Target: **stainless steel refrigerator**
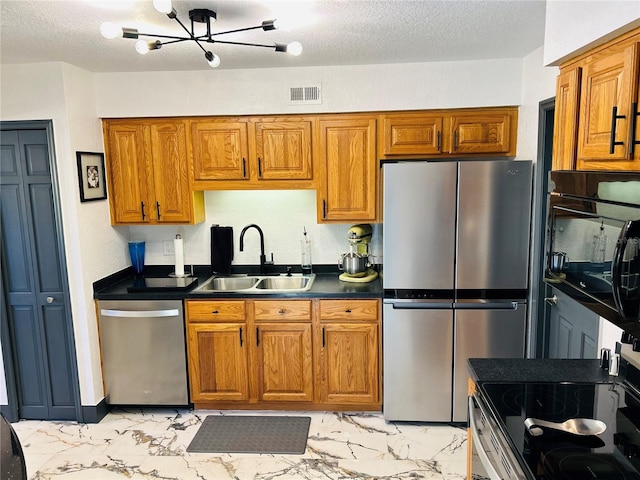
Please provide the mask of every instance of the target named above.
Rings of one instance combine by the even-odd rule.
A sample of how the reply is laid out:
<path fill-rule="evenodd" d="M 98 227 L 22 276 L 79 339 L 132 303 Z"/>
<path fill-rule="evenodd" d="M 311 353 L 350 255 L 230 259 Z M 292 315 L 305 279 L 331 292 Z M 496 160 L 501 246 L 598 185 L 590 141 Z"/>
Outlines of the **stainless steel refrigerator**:
<path fill-rule="evenodd" d="M 383 162 L 383 282 L 384 294 L 383 317 L 383 409 L 385 420 L 392 421 L 461 422 L 467 421 L 468 358 L 523 358 L 525 348 L 532 171 L 531 161 L 490 160 L 478 161 L 411 161 Z"/>

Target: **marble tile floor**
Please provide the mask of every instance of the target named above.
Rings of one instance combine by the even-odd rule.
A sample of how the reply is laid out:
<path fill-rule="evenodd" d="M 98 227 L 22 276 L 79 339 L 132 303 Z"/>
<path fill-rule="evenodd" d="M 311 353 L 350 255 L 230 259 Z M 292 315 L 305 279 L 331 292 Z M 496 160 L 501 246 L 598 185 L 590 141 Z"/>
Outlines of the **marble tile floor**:
<path fill-rule="evenodd" d="M 466 429 L 454 426 L 411 423 L 386 423 L 381 414 L 320 412 L 275 412 L 156 409 L 118 409 L 111 412 L 99 424 L 80 424 L 76 422 L 48 421 L 21 421 L 12 424 L 22 444 L 30 480 L 109 480 L 113 479 L 200 480 L 254 479 L 259 480 L 310 479 L 430 479 L 461 480 L 466 477 Z M 302 415 L 312 417 L 306 451 L 303 455 L 187 453 L 186 449 L 207 415 L 231 415 Z"/>

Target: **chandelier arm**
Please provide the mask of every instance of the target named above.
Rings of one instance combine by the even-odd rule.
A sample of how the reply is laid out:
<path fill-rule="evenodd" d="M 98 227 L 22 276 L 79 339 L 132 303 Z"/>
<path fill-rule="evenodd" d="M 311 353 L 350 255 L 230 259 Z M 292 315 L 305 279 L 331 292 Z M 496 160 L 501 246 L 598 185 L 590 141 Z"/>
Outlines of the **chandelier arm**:
<path fill-rule="evenodd" d="M 258 47 L 271 48 L 275 48 L 275 45 L 271 45 L 261 44 L 251 43 L 237 42 L 231 41 L 215 40 L 215 42 L 212 38 L 211 40 L 205 40 L 209 43 L 213 43 L 228 44 L 232 45 L 251 46 Z"/>
<path fill-rule="evenodd" d="M 139 31 L 138 35 L 139 37 L 141 36 L 154 38 L 160 38 L 171 39 L 177 41 L 183 41 L 192 40 L 192 37 L 183 37 L 167 35 L 146 33 L 140 33 Z"/>
<path fill-rule="evenodd" d="M 188 29 L 180 20 L 177 16 L 174 17 L 174 19 L 189 35 L 191 39 L 194 39 L 194 32 Z"/>
<path fill-rule="evenodd" d="M 262 25 L 258 26 L 250 27 L 231 30 L 213 33 L 212 32 L 210 36 L 215 36 L 227 34 L 240 32 L 258 29 L 263 29 Z"/>

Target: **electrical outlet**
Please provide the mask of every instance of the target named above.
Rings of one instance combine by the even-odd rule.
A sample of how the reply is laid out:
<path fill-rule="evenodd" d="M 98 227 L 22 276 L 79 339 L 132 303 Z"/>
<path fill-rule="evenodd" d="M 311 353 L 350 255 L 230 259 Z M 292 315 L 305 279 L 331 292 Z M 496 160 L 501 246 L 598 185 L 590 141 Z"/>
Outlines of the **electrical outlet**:
<path fill-rule="evenodd" d="M 167 240 L 163 241 L 163 251 L 165 256 L 168 256 L 176 254 L 175 253 L 173 240 Z"/>

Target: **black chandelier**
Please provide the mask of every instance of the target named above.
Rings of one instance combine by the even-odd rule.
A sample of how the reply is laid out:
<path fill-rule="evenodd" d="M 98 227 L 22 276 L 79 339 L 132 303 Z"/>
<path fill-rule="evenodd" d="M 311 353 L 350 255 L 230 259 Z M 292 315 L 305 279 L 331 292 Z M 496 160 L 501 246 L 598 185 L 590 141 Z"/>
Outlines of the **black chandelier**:
<path fill-rule="evenodd" d="M 203 47 L 203 43 L 213 43 L 271 48 L 278 52 L 285 52 L 296 56 L 301 54 L 302 46 L 298 41 L 287 44 L 276 43 L 271 45 L 220 40 L 212 38 L 221 35 L 259 29 L 266 31 L 277 29 L 277 20 L 267 20 L 256 26 L 213 33 L 210 26 L 217 20 L 216 12 L 208 9 L 193 9 L 188 12 L 191 25 L 189 30 L 178 17 L 176 11 L 173 7 L 170 0 L 153 0 L 153 4 L 156 10 L 167 15 L 171 19 L 175 19 L 189 36 L 177 36 L 147 33 L 143 33 L 134 28 L 121 27 L 110 22 L 104 22 L 99 29 L 105 38 L 112 39 L 121 36 L 125 38 L 138 39 L 135 46 L 137 53 L 145 54 L 152 50 L 158 50 L 164 45 L 188 41 L 194 41 L 203 52 L 208 63 L 212 67 L 217 67 L 220 63 L 220 57 Z M 206 33 L 197 36 L 195 30 L 196 24 L 206 24 Z M 154 37 L 158 40 L 150 41 L 139 39 L 141 37 Z"/>

